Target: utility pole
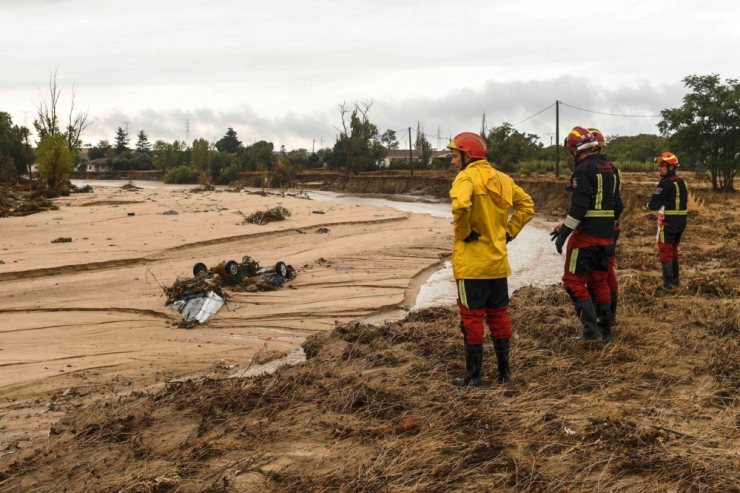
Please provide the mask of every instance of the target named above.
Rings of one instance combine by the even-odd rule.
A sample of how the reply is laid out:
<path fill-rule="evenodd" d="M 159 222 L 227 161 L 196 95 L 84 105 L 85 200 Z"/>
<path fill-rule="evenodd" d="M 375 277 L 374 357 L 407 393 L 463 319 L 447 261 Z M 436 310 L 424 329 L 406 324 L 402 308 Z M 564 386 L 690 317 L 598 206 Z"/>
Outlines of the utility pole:
<path fill-rule="evenodd" d="M 315 146 L 315 140 L 317 139 L 313 139 L 312 146 L 312 155 L 315 154 L 315 150 L 314 152 Z"/>
<path fill-rule="evenodd" d="M 410 166 L 410 174 L 412 177 L 414 173 L 413 160 L 412 139 L 411 132 L 412 130 L 410 126 L 408 129 L 409 137 L 409 146 Z"/>
<path fill-rule="evenodd" d="M 559 175 L 559 163 L 560 159 L 559 152 L 559 102 L 560 101 L 556 100 L 556 121 L 555 144 L 556 145 L 555 152 L 555 177 L 557 178 Z"/>
<path fill-rule="evenodd" d="M 189 123 L 189 119 L 185 119 L 186 125 L 186 139 L 185 141 L 187 146 L 189 147 L 190 146 L 190 142 Z"/>
<path fill-rule="evenodd" d="M 123 121 L 125 122 L 121 122 L 125 125 L 126 129 L 125 131 L 127 136 L 128 136 L 129 130 L 129 124 L 132 122 L 128 121 Z"/>

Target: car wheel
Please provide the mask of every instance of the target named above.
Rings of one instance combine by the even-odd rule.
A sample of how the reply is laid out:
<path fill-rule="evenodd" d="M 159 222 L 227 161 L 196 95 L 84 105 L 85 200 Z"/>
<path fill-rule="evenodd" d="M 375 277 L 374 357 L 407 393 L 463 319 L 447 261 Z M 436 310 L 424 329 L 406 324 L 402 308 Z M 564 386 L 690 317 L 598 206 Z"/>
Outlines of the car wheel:
<path fill-rule="evenodd" d="M 225 268 L 226 272 L 230 275 L 235 277 L 239 275 L 240 268 L 238 263 L 232 260 L 226 263 Z"/>
<path fill-rule="evenodd" d="M 197 277 L 200 273 L 207 272 L 208 269 L 204 263 L 196 263 L 193 268 L 193 273 L 194 277 Z"/>
<path fill-rule="evenodd" d="M 287 267 L 285 263 L 281 261 L 278 261 L 275 267 L 275 272 L 279 275 L 284 278 L 288 278 L 288 271 Z"/>

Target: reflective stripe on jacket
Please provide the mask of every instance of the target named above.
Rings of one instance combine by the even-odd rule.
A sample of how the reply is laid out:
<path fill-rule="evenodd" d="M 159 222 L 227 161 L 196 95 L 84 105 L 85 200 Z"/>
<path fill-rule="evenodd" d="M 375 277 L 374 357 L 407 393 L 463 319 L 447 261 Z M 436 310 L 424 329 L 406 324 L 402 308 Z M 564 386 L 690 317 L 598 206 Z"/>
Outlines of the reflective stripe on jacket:
<path fill-rule="evenodd" d="M 456 279 L 496 279 L 508 277 L 511 273 L 506 246 L 506 232 L 514 239 L 524 226 L 534 215 L 534 203 L 530 196 L 514 183 L 509 176 L 496 170 L 486 160 L 479 160 L 471 163 L 455 177 L 450 193 L 454 223 L 454 241 L 452 258 L 453 274 Z M 480 234 L 479 240 L 467 243 L 463 241 L 473 230 Z M 509 210 L 514 207 L 514 213 L 509 220 Z"/>
<path fill-rule="evenodd" d="M 570 180 L 572 193 L 570 208 L 564 224 L 568 228 L 601 238 L 613 238 L 615 226 L 615 205 L 620 204 L 618 181 L 612 164 L 602 161 L 597 154 L 587 155 L 582 161 L 577 163 Z"/>

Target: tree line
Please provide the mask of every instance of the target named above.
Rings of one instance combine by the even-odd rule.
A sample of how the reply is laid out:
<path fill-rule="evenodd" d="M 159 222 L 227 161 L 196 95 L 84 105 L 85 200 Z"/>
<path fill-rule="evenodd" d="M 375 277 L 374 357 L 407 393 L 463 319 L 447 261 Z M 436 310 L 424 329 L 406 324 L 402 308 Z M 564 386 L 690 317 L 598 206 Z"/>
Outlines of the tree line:
<path fill-rule="evenodd" d="M 283 145 L 277 150 L 272 142 L 260 141 L 245 146 L 231 126 L 215 144 L 199 138 L 192 142 L 156 140 L 152 145 L 144 129 L 138 132 L 133 147 L 127 131 L 119 127 L 112 141 L 102 140 L 96 145 L 86 145 L 89 159 L 105 158 L 108 170 L 162 170 L 169 182 L 192 182 L 202 173 L 208 174 L 215 183 L 228 183 L 243 171 L 258 171 L 274 175 L 275 183 L 287 180 L 302 170 L 324 168 L 351 173 L 378 170 L 389 151 L 402 148 L 395 131 L 388 128 L 383 134 L 371 120 L 371 111 L 374 104 L 373 99 L 338 105 L 339 123 L 334 147 L 311 152 L 305 149 L 286 150 Z M 704 76 L 692 75 L 683 79 L 687 92 L 680 107 L 663 109 L 658 127 L 660 135 L 642 134 L 634 136 L 607 135 L 607 156 L 615 162 L 651 162 L 653 157 L 669 150 L 678 154 L 683 166 L 703 165 L 709 170 L 714 190 L 730 191 L 740 167 L 740 83 L 734 79 L 722 80 L 718 74 Z M 35 150 L 29 142 L 30 129 L 13 123 L 9 114 L 0 111 L 0 181 L 11 183 L 30 172 L 31 163 L 37 162 L 40 175 L 50 188 L 57 188 L 66 183 L 75 165 L 81 166 L 82 135 L 91 123 L 85 111 L 75 111 L 75 89 L 66 123 L 61 121 L 59 111 L 60 92 L 54 71 L 50 77 L 48 94 L 42 95 L 33 124 L 37 135 Z M 536 135 L 521 132 L 508 122 L 488 129 L 484 114 L 480 132 L 488 144 L 488 160 L 503 171 L 517 171 L 528 161 L 554 162 L 556 145 L 545 146 Z M 420 160 L 416 162 L 403 158 L 390 165 L 421 169 L 438 166 L 449 166 L 449 161 L 433 159 L 433 149 L 419 121 L 412 144 Z"/>

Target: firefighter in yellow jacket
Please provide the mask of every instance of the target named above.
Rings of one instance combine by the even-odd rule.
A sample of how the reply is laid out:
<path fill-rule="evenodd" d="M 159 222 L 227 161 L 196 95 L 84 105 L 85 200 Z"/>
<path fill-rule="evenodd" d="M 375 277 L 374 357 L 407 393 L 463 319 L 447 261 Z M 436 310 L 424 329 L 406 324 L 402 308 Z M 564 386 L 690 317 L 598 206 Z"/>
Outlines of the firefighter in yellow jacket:
<path fill-rule="evenodd" d="M 458 291 L 458 304 L 465 347 L 466 372 L 464 377 L 453 379 L 456 386 L 481 386 L 480 373 L 483 359 L 484 319 L 490 330 L 497 358 L 499 381 L 504 383 L 510 380 L 509 341 L 512 335 L 510 321 L 507 312 L 509 301 L 507 277 L 511 274 L 507 251 L 507 243 L 514 238 L 534 215 L 534 203 L 530 196 L 517 186 L 509 176 L 494 169 L 486 160 L 487 148 L 485 141 L 477 134 L 466 132 L 456 136 L 448 146 L 453 152 L 452 163 L 458 171 L 450 192 L 454 222 L 454 241 L 452 257 L 453 271 Z M 514 209 L 513 216 L 509 220 L 509 210 Z"/>

